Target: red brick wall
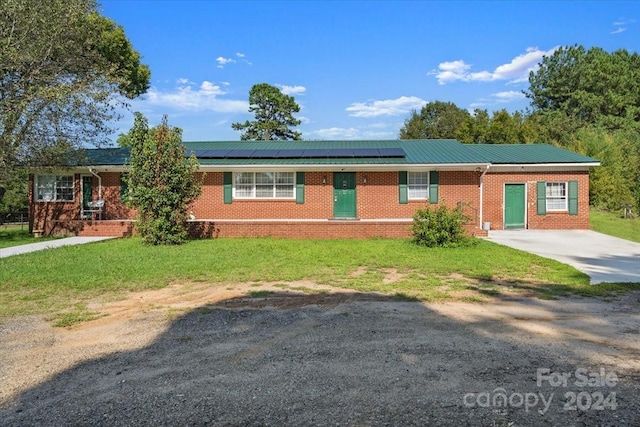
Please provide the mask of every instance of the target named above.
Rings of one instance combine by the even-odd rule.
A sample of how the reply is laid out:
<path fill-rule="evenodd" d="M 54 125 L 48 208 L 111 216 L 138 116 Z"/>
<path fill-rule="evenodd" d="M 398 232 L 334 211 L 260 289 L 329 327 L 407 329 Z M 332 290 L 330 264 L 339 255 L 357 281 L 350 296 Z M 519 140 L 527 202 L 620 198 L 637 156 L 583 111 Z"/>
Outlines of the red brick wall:
<path fill-rule="evenodd" d="M 305 204 L 296 204 L 295 200 L 235 200 L 230 204 L 223 204 L 223 173 L 206 173 L 201 195 L 193 207 L 194 214 L 200 219 L 333 219 L 333 172 L 306 172 L 305 177 Z M 411 200 L 406 204 L 399 204 L 398 185 L 398 172 L 356 172 L 357 217 L 361 219 L 376 219 L 411 218 L 417 209 L 426 206 L 426 200 Z M 477 181 L 479 174 L 472 172 L 440 172 L 439 202 L 454 208 L 458 202 L 470 202 L 469 211 L 477 212 L 479 197 Z M 477 223 L 477 214 L 473 219 Z M 322 183 L 324 176 L 326 183 Z"/>
<path fill-rule="evenodd" d="M 589 229 L 589 181 L 588 172 L 584 172 L 543 172 L 521 173 L 489 173 L 484 176 L 484 186 L 483 201 L 484 207 L 483 222 L 491 222 L 491 229 L 504 229 L 504 184 L 526 184 L 526 216 L 527 228 L 534 229 Z M 549 212 L 545 215 L 538 215 L 536 203 L 536 185 L 537 181 L 556 182 L 566 182 L 573 180 L 578 181 L 578 215 L 570 215 L 566 212 Z"/>
<path fill-rule="evenodd" d="M 411 200 L 405 204 L 400 204 L 398 198 L 398 172 L 356 172 L 357 217 L 364 221 L 325 221 L 333 218 L 333 172 L 306 172 L 305 177 L 305 203 L 300 205 L 293 200 L 235 200 L 230 204 L 223 203 L 223 172 L 205 173 L 201 195 L 191 207 L 198 220 L 214 220 L 220 236 L 264 235 L 296 237 L 314 236 L 319 237 L 340 236 L 347 237 L 359 234 L 363 237 L 381 236 L 404 237 L 408 235 L 407 221 L 417 209 L 428 205 L 425 200 Z M 527 190 L 527 227 L 537 229 L 588 228 L 588 172 L 573 172 L 569 173 L 489 173 L 484 176 L 484 203 L 483 222 L 490 222 L 493 229 L 503 229 L 503 195 L 505 183 L 525 183 Z M 465 214 L 471 219 L 468 227 L 471 231 L 479 229 L 479 172 L 441 171 L 439 175 L 439 203 L 453 208 L 462 202 Z M 567 213 L 550 213 L 540 217 L 536 212 L 536 181 L 579 181 L 578 215 L 574 216 Z M 30 194 L 33 229 L 45 229 L 45 219 L 58 220 L 79 220 L 81 199 L 80 188 L 81 175 L 75 174 L 75 202 L 33 202 L 33 177 L 30 178 Z M 105 201 L 103 220 L 118 220 L 135 219 L 135 212 L 120 201 L 120 173 L 100 173 L 102 181 L 102 196 Z M 93 199 L 98 200 L 98 179 L 93 177 Z M 246 220 L 289 220 L 307 220 L 302 222 L 262 221 L 246 222 Z M 366 222 L 377 219 L 406 221 L 388 221 Z"/>
<path fill-rule="evenodd" d="M 45 229 L 45 222 L 47 219 L 52 220 L 80 220 L 81 212 L 82 195 L 81 190 L 81 177 L 90 174 L 74 174 L 74 201 L 70 202 L 42 202 L 34 201 L 34 177 L 30 174 L 29 185 L 29 194 L 32 229 Z M 120 193 L 120 173 L 111 172 L 107 173 L 99 173 L 102 183 L 102 197 L 105 202 L 102 218 L 104 220 L 108 220 L 131 219 L 135 218 L 135 210 L 128 208 L 125 204 L 121 202 Z M 99 200 L 99 179 L 92 175 L 92 200 Z"/>

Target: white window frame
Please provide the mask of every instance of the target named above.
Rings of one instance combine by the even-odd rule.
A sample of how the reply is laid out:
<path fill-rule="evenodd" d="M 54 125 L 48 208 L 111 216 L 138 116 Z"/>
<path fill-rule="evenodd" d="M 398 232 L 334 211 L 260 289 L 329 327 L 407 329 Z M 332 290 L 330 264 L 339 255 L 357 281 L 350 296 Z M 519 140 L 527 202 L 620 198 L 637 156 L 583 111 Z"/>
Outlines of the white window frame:
<path fill-rule="evenodd" d="M 427 200 L 429 197 L 429 171 L 425 171 L 415 172 L 407 171 L 407 195 L 409 200 Z"/>
<path fill-rule="evenodd" d="M 75 180 L 74 175 L 55 175 L 52 174 L 48 175 L 36 175 L 34 178 L 34 200 L 37 202 L 73 202 L 75 199 Z M 63 197 L 65 193 L 70 194 L 70 198 L 65 198 Z"/>
<path fill-rule="evenodd" d="M 546 182 L 545 188 L 546 208 L 547 212 L 561 212 L 568 211 L 568 182 Z M 560 189 L 559 193 L 555 191 L 555 196 L 553 190 L 549 190 L 554 188 L 558 188 Z M 559 205 L 562 203 L 562 206 Z"/>
<path fill-rule="evenodd" d="M 248 200 L 296 200 L 296 173 L 285 171 L 259 171 L 257 172 L 233 172 L 233 199 Z M 278 193 L 283 191 L 291 192 L 289 196 L 279 196 Z M 269 183 L 264 181 L 268 174 L 272 175 L 273 179 Z M 287 182 L 282 182 L 283 177 Z"/>

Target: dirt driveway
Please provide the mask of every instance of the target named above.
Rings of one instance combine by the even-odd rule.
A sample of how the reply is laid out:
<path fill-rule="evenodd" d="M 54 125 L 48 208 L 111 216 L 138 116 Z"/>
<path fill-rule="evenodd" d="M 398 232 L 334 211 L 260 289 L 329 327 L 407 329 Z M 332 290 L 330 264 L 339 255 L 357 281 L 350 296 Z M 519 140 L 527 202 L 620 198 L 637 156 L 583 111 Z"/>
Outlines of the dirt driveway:
<path fill-rule="evenodd" d="M 298 425 L 638 425 L 640 421 L 640 293 L 630 293 L 611 301 L 573 298 L 550 302 L 532 298 L 496 300 L 489 304 L 399 302 L 385 296 L 332 289 L 328 291 L 314 284 L 239 285 L 223 289 L 204 284 L 171 286 L 165 289 L 131 294 L 125 300 L 93 305 L 106 316 L 69 329 L 53 328 L 40 317 L 18 318 L 0 325 L 0 425 Z"/>

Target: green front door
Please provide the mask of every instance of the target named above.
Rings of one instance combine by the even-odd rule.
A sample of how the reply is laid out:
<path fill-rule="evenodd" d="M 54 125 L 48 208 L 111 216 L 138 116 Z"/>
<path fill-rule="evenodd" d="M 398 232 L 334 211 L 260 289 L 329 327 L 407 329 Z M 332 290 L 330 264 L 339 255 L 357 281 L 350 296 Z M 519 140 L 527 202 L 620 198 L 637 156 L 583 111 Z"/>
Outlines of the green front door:
<path fill-rule="evenodd" d="M 82 178 L 82 210 L 90 209 L 88 203 L 92 201 L 92 190 L 93 176 L 83 175 Z"/>
<path fill-rule="evenodd" d="M 524 228 L 525 226 L 525 184 L 505 184 L 505 200 L 504 207 L 505 229 Z"/>
<path fill-rule="evenodd" d="M 356 174 L 352 172 L 335 172 L 333 177 L 334 187 L 334 218 L 356 218 Z"/>

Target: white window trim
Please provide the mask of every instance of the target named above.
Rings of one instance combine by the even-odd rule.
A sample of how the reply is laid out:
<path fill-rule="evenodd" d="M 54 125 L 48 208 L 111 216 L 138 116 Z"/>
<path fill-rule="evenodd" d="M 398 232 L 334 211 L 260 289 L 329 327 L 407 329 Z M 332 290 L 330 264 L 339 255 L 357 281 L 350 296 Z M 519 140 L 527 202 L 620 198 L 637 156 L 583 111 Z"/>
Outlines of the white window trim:
<path fill-rule="evenodd" d="M 253 186 L 251 196 L 237 196 L 237 188 L 236 177 L 238 172 L 233 172 L 232 179 L 233 184 L 232 189 L 232 198 L 236 200 L 296 200 L 296 172 L 286 171 L 259 171 L 255 172 L 240 172 L 246 174 L 253 173 L 253 180 L 251 185 Z M 292 186 L 292 196 L 288 197 L 276 197 L 275 194 L 277 184 L 274 181 L 273 186 L 273 191 L 274 197 L 257 197 L 256 194 L 256 177 L 255 179 L 257 173 L 285 173 L 292 174 L 293 179 Z"/>
<path fill-rule="evenodd" d="M 56 202 L 75 202 L 75 178 L 73 174 L 58 175 L 50 174 L 43 175 L 34 175 L 34 201 L 39 203 Z M 57 192 L 58 184 L 61 180 L 62 177 L 71 177 L 71 199 L 57 199 Z M 52 194 L 52 199 L 40 198 L 39 186 L 41 188 L 41 180 L 45 177 L 54 177 L 53 183 Z"/>
<path fill-rule="evenodd" d="M 430 171 L 407 171 L 407 196 L 408 200 L 429 200 L 429 178 Z M 410 179 L 411 174 L 417 174 L 415 173 L 426 174 L 426 183 L 419 186 L 413 185 L 412 187 L 411 181 L 411 177 Z M 411 192 L 413 186 L 413 189 L 425 187 L 425 197 L 411 197 L 412 190 Z"/>
<path fill-rule="evenodd" d="M 568 182 L 564 181 L 555 181 L 551 182 L 546 182 L 545 189 L 545 196 L 546 208 L 547 212 L 564 212 L 568 211 Z M 556 197 L 548 196 L 546 191 L 550 184 L 555 185 L 564 185 L 564 197 Z M 561 208 L 551 208 L 549 202 L 551 200 L 564 200 L 564 206 Z"/>

